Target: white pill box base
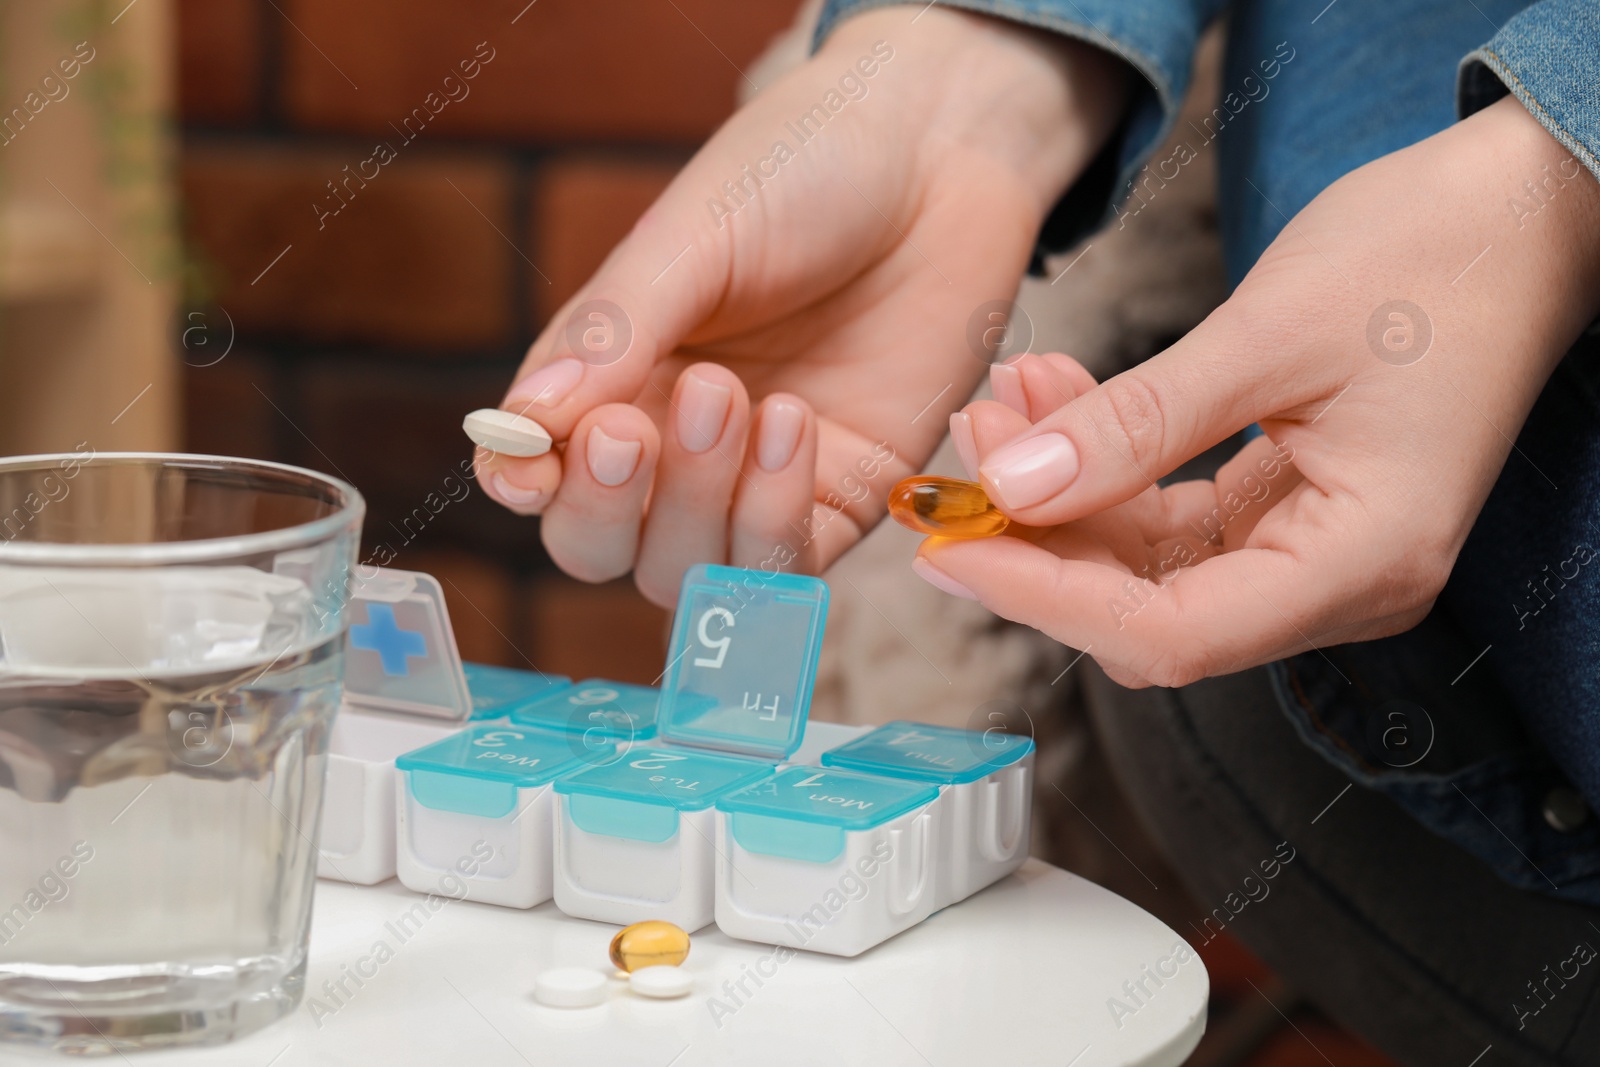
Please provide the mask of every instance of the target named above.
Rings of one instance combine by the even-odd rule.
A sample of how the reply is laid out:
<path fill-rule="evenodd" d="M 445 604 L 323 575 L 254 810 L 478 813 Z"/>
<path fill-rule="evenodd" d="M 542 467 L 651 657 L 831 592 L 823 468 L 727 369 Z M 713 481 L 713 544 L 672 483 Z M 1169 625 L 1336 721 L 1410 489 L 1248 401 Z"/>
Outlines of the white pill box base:
<path fill-rule="evenodd" d="M 714 916 L 713 902 L 715 811 L 681 812 L 677 836 L 659 843 L 588 832 L 574 825 L 568 808 L 571 797 L 557 797 L 554 896 L 557 907 L 568 916 L 622 925 L 654 918 L 674 923 L 690 934 L 712 923 Z"/>
<path fill-rule="evenodd" d="M 712 809 L 677 810 L 677 829 L 666 840 L 650 841 L 615 833 L 595 833 L 581 828 L 573 817 L 573 795 L 557 796 L 554 895 L 558 909 L 574 917 L 624 925 L 651 919 L 667 920 L 692 933 L 714 922 L 716 817 Z M 594 808 L 596 793 L 605 792 L 613 798 L 627 797 L 631 769 L 643 770 L 644 780 L 632 782 L 634 803 L 656 791 L 662 800 L 676 789 L 670 784 L 690 781 L 702 787 L 700 799 L 710 799 L 764 772 L 757 765 L 704 752 L 670 751 L 657 747 L 636 748 L 617 762 L 576 773 L 557 786 L 558 793 L 580 789 L 576 803 Z M 808 721 L 795 763 L 814 762 L 823 752 L 865 734 L 867 727 Z M 631 815 L 648 820 L 652 812 L 635 806 Z M 658 805 L 653 815 L 665 817 Z"/>
<path fill-rule="evenodd" d="M 443 737 L 459 728 L 453 724 L 356 710 L 344 706 L 336 718 L 330 736 L 320 835 L 318 877 L 366 885 L 376 884 L 396 876 L 395 770 L 394 761 L 399 755 Z"/>
<path fill-rule="evenodd" d="M 715 802 L 720 796 L 773 774 L 771 764 L 761 761 L 664 746 L 641 746 L 563 777 L 553 785 L 557 793 L 555 896 L 558 908 L 572 916 L 626 925 L 648 919 L 665 919 L 691 932 L 710 924 L 714 918 L 715 841 Z"/>
<path fill-rule="evenodd" d="M 945 811 L 939 844 L 938 909 L 957 902 L 1011 873 L 1025 861 L 1029 852 L 1034 748 L 1031 738 L 995 730 L 977 731 L 896 720 L 849 740 L 821 754 L 822 766 L 938 786 Z"/>
<path fill-rule="evenodd" d="M 821 803 L 849 794 L 836 781 L 849 776 L 797 766 L 718 803 L 715 920 L 721 931 L 735 938 L 842 956 L 854 956 L 918 924 L 936 910 L 938 854 L 943 834 L 944 801 L 936 787 L 884 781 L 882 785 L 922 791 L 907 810 L 868 828 L 800 826 L 803 834 L 837 832 L 843 844 L 833 856 L 825 846 L 815 852 L 819 858 L 803 858 L 810 846 L 802 844 L 791 855 L 779 854 L 782 846 L 746 847 L 746 841 L 781 833 L 789 817 L 727 808 L 765 790 L 776 804 L 796 797 L 787 790 L 827 778 L 809 794 Z"/>
<path fill-rule="evenodd" d="M 609 759 L 617 750 L 614 744 L 502 723 L 488 723 L 459 732 L 398 758 L 393 802 L 397 826 L 397 872 L 403 885 L 421 893 L 441 892 L 461 899 L 527 909 L 552 898 L 554 781 L 597 760 Z"/>
<path fill-rule="evenodd" d="M 518 789 L 514 810 L 499 819 L 423 806 L 408 788 L 405 775 L 398 775 L 391 799 L 396 816 L 397 842 L 396 868 L 401 884 L 419 893 L 440 893 L 478 902 L 523 909 L 530 908 L 551 899 L 552 810 L 553 794 L 549 785 Z"/>
<path fill-rule="evenodd" d="M 1028 858 L 1030 845 L 1033 756 L 1031 750 L 1022 760 L 974 782 L 940 786 L 943 811 L 939 854 L 936 910 L 962 900 L 1013 872 Z"/>

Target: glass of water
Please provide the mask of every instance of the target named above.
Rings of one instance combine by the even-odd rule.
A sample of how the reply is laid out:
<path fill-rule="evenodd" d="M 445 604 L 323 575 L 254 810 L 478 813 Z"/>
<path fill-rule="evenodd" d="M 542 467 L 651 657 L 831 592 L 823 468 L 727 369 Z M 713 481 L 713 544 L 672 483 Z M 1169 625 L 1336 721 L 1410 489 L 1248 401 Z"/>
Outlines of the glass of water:
<path fill-rule="evenodd" d="M 95 453 L 84 447 L 77 453 L 0 460 L 0 1039 L 68 1052 L 95 1053 L 229 1040 L 285 1015 L 299 1002 L 303 987 L 328 733 L 341 696 L 346 581 L 355 557 L 364 503 L 346 483 L 281 464 L 198 456 Z"/>

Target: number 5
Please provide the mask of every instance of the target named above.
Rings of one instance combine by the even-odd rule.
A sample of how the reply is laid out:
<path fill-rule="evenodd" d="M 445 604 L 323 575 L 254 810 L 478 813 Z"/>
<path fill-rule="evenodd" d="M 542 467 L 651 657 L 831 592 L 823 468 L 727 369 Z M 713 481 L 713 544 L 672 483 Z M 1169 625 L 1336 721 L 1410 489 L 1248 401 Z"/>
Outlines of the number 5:
<path fill-rule="evenodd" d="M 698 622 L 697 635 L 700 643 L 707 648 L 716 650 L 716 656 L 697 657 L 693 662 L 695 666 L 720 669 L 724 661 L 731 642 L 731 636 L 726 636 L 713 640 L 708 631 L 708 625 L 714 616 L 724 620 L 725 627 L 730 629 L 735 626 L 735 615 L 728 609 L 721 606 L 714 606 L 703 613 Z"/>

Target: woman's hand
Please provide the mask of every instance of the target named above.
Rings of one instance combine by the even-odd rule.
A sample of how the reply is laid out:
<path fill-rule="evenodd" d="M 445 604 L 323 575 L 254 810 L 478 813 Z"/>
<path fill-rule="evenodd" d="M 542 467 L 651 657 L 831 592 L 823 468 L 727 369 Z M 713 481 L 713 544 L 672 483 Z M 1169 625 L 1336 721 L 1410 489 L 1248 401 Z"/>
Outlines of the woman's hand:
<path fill-rule="evenodd" d="M 1513 99 L 1509 98 L 1431 138 L 1358 169 L 1328 188 L 1291 222 L 1229 299 L 1176 346 L 1097 387 L 1062 357 L 1029 357 L 1010 371 L 1012 407 L 982 402 L 953 417 L 953 432 L 995 502 L 1016 521 L 1037 529 L 981 542 L 926 541 L 915 566 L 925 578 L 1089 653 L 1122 684 L 1176 686 L 1331 644 L 1386 636 L 1414 626 L 1428 612 L 1553 367 L 1600 308 L 1600 185 Z M 1223 467 L 1215 480 L 1156 487 L 1155 480 L 1254 421 L 1266 432 Z"/>
<path fill-rule="evenodd" d="M 814 571 L 827 564 L 881 517 L 887 491 L 899 477 L 919 469 L 942 435 L 945 417 L 966 398 L 985 368 L 966 341 L 969 318 L 981 304 L 1013 295 L 1044 215 L 1099 148 L 1121 109 L 1125 67 L 1098 50 L 997 20 L 919 5 L 870 11 L 841 24 L 818 54 L 736 114 L 708 143 L 535 343 L 501 407 L 534 417 L 554 435 L 559 450 L 531 459 L 479 454 L 479 475 L 491 494 L 517 512 L 543 515 L 542 538 L 558 566 L 584 580 L 607 580 L 634 570 L 639 587 L 658 603 L 671 603 L 684 569 L 702 561 Z"/>

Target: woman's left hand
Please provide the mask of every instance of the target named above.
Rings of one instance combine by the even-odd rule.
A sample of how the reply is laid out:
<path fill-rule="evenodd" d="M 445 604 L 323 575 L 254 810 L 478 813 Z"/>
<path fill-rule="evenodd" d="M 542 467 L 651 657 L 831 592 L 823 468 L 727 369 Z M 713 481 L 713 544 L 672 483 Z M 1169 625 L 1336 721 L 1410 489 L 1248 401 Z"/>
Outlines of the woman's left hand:
<path fill-rule="evenodd" d="M 983 541 L 925 541 L 914 567 L 925 579 L 1089 653 L 1123 685 L 1180 685 L 1328 645 L 1403 632 L 1427 615 L 1552 368 L 1600 309 L 1600 184 L 1511 97 L 1426 140 L 1360 168 L 1331 185 L 1291 221 L 1228 300 L 1180 342 L 1138 367 L 1098 385 L 1066 357 L 1031 357 L 996 371 L 999 402 L 976 402 L 951 419 L 957 446 L 998 506 L 1025 529 Z M 1225 464 L 1214 480 L 1157 487 L 1157 479 L 1253 422 L 1266 432 Z"/>

